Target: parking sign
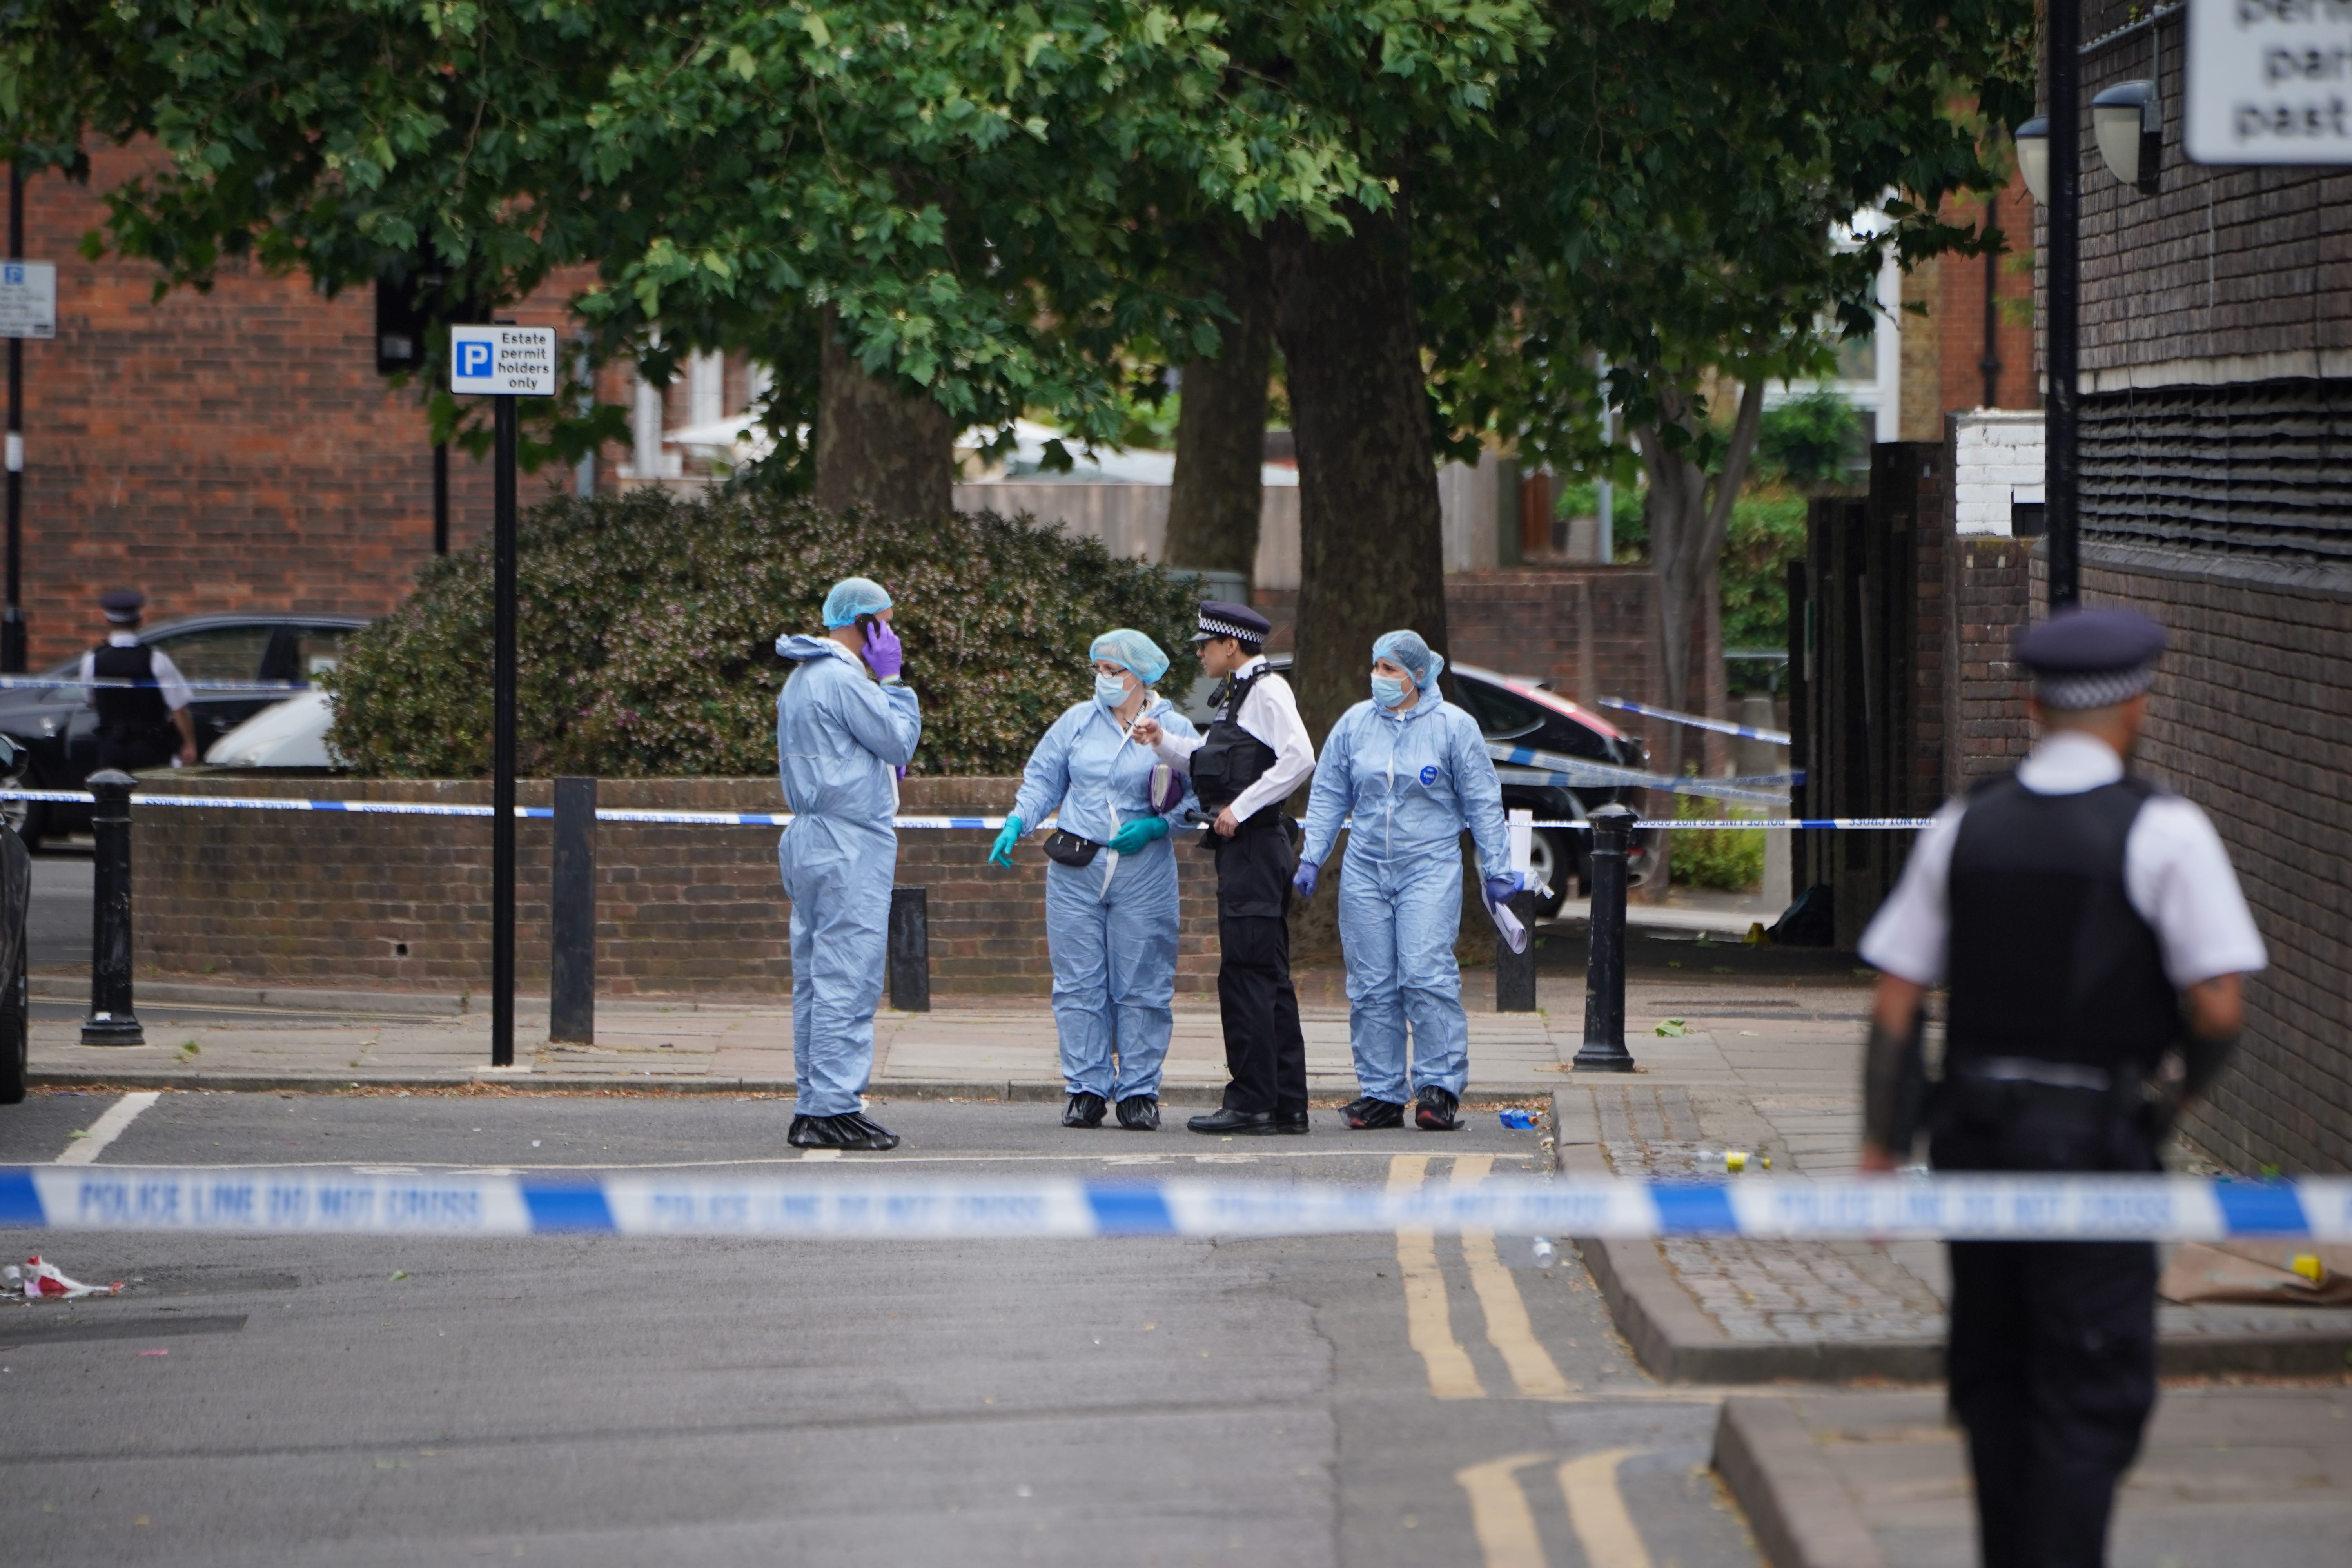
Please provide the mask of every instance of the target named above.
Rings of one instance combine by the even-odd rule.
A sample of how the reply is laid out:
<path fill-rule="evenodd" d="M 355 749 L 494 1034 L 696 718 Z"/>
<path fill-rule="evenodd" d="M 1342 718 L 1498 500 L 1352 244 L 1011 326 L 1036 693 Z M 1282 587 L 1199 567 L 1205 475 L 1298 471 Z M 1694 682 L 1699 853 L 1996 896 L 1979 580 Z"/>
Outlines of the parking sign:
<path fill-rule="evenodd" d="M 550 396 L 557 391 L 557 334 L 555 329 L 503 325 L 456 325 L 451 327 L 450 387 L 457 394 Z"/>
<path fill-rule="evenodd" d="M 2352 164 L 2352 6 L 2342 0 L 2190 0 L 2187 34 L 2187 101 L 2183 122 L 2184 151 L 2194 163 L 2220 165 Z"/>
<path fill-rule="evenodd" d="M 56 269 L 53 263 L 10 259 L 0 262 L 0 338 L 53 339 L 56 334 Z"/>

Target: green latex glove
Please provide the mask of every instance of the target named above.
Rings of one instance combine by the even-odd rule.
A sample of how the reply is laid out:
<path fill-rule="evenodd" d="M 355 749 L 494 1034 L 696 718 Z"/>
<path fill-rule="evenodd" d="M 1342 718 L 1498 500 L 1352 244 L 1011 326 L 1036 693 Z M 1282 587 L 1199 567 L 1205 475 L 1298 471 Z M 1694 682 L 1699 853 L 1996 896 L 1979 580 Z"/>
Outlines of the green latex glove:
<path fill-rule="evenodd" d="M 1149 844 L 1167 836 L 1170 830 L 1167 821 L 1162 817 L 1150 816 L 1127 823 L 1118 829 L 1108 846 L 1113 852 L 1122 855 L 1133 855 Z"/>
<path fill-rule="evenodd" d="M 1017 814 L 1007 817 L 994 843 L 989 857 L 991 864 L 1012 867 L 1012 850 L 1024 831 L 1024 825 Z"/>

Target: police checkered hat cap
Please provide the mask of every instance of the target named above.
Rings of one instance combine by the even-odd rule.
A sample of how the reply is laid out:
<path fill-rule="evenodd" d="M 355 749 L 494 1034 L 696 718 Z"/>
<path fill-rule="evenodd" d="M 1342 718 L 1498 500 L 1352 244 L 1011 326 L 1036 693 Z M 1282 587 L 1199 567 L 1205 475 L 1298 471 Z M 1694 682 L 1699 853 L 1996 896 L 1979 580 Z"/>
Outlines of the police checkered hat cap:
<path fill-rule="evenodd" d="M 135 589 L 119 589 L 105 593 L 100 596 L 100 605 L 108 621 L 118 624 L 126 624 L 139 620 L 146 602 L 144 594 Z"/>
<path fill-rule="evenodd" d="M 2063 610 L 2027 629 L 2016 642 L 2015 658 L 2033 673 L 2035 696 L 2047 709 L 2083 711 L 2115 705 L 2147 691 L 2153 683 L 2157 661 L 2166 647 L 2166 633 L 2158 623 L 2129 610 L 2103 608 Z"/>
<path fill-rule="evenodd" d="M 1220 637 L 1231 637 L 1248 643 L 1263 645 L 1272 631 L 1271 621 L 1247 605 L 1223 601 L 1202 601 L 1198 612 L 1198 630 L 1192 641 L 1198 643 Z"/>

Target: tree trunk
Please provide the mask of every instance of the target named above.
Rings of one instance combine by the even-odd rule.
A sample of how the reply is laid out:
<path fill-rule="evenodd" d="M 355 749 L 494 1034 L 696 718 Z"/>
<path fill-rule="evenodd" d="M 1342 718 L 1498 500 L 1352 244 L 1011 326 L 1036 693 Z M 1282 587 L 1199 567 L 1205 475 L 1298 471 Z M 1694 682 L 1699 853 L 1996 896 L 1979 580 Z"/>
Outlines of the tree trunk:
<path fill-rule="evenodd" d="M 1761 380 L 1747 384 L 1718 475 L 1712 480 L 1685 449 L 1669 449 L 1657 427 L 1641 431 L 1639 443 L 1650 483 L 1648 508 L 1652 560 L 1660 583 L 1660 649 L 1664 706 L 1689 712 L 1693 692 L 1693 651 L 1707 626 L 1719 623 L 1719 567 L 1730 511 L 1749 465 L 1760 423 L 1763 386 Z M 1670 725 L 1665 772 L 1680 774 L 1689 731 L 1686 726 Z M 1660 401 L 1668 419 L 1688 428 L 1696 413 L 1689 397 L 1670 395 Z"/>
<path fill-rule="evenodd" d="M 1371 642 L 1385 631 L 1411 626 L 1441 651 L 1447 644 L 1441 518 L 1430 415 L 1409 271 L 1409 226 L 1401 214 L 1350 212 L 1355 233 L 1343 239 L 1318 243 L 1296 224 L 1279 225 L 1270 235 L 1276 333 L 1285 355 L 1301 479 L 1302 577 L 1294 679 L 1303 716 L 1318 741 L 1349 706 L 1367 696 Z"/>
<path fill-rule="evenodd" d="M 837 510 L 866 504 L 887 516 L 917 519 L 940 517 L 952 510 L 953 446 L 955 431 L 949 416 L 933 398 L 896 380 L 867 375 L 841 341 L 829 310 L 819 330 L 821 343 L 819 405 L 814 431 L 815 476 L 813 497 L 819 505 Z"/>
<path fill-rule="evenodd" d="M 1162 560 L 1171 565 L 1253 574 L 1260 526 L 1271 311 L 1267 248 L 1265 240 L 1236 231 L 1223 237 L 1219 288 L 1236 319 L 1220 324 L 1223 343 L 1217 358 L 1194 360 L 1183 366 L 1174 472 Z"/>

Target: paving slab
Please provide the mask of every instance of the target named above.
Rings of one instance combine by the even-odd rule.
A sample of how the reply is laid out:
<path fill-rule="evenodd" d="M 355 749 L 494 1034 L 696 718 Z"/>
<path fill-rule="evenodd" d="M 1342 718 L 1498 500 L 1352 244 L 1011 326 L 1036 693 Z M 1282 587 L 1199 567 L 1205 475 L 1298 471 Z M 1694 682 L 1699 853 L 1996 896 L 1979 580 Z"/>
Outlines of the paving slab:
<path fill-rule="evenodd" d="M 1961 1433 L 1947 1422 L 1940 1392 L 1743 1394 L 1726 1400 L 1718 1417 L 1714 1460 L 1773 1568 L 1973 1568 L 1978 1562 L 1971 1488 Z M 2338 1381 L 2326 1385 L 2174 1387 L 2163 1392 L 2141 1455 L 2120 1492 L 2109 1560 L 2118 1568 L 2259 1568 L 2340 1561 L 2352 1520 L 2352 1386 Z"/>

